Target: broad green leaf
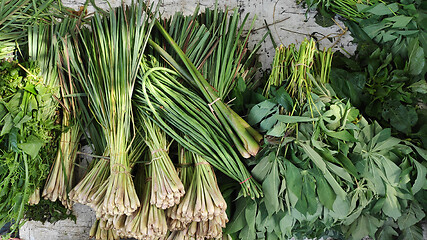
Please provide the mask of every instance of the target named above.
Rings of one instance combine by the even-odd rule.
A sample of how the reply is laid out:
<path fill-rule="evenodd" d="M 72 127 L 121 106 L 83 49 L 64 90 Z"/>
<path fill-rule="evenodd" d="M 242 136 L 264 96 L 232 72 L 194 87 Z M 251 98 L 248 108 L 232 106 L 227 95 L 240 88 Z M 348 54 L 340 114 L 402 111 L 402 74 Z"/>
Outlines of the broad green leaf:
<path fill-rule="evenodd" d="M 347 233 L 351 235 L 352 239 L 357 240 L 361 239 L 367 236 L 374 236 L 378 228 L 382 225 L 381 221 L 370 215 L 366 214 L 362 214 L 358 219 L 358 220 L 353 223 Z"/>
<path fill-rule="evenodd" d="M 427 94 L 427 84 L 426 80 L 423 79 L 423 80 L 418 81 L 410 85 L 409 88 L 411 88 L 413 92 L 417 92 L 423 94 Z"/>
<path fill-rule="evenodd" d="M 270 101 L 266 100 L 254 106 L 250 111 L 248 117 L 248 122 L 250 125 L 254 125 L 260 122 L 262 119 L 271 114 L 274 112 L 277 105 Z"/>
<path fill-rule="evenodd" d="M 396 3 L 394 3 L 386 5 L 385 4 L 381 2 L 382 3 L 375 4 L 372 8 L 366 9 L 364 10 L 366 11 L 373 14 L 378 15 L 380 16 L 385 15 L 393 14 L 399 10 L 398 4 Z"/>
<path fill-rule="evenodd" d="M 295 223 L 295 219 L 289 214 L 286 214 L 280 221 L 279 223 L 281 232 L 282 232 L 282 238 L 284 239 L 287 237 L 291 237 L 292 235 L 292 229 Z"/>
<path fill-rule="evenodd" d="M 348 157 L 341 153 L 338 153 L 336 157 L 341 163 L 346 170 L 352 175 L 357 178 L 359 178 L 359 176 L 356 168 L 353 163 Z"/>
<path fill-rule="evenodd" d="M 423 232 L 421 228 L 415 225 L 411 226 L 411 227 L 403 229 L 402 233 L 399 238 L 399 239 L 404 240 L 424 240 L 423 236 Z"/>
<path fill-rule="evenodd" d="M 249 229 L 251 228 L 247 225 L 246 224 L 242 230 L 241 230 L 239 235 L 239 239 L 243 239 L 254 240 L 256 239 L 256 234 L 255 230 Z"/>
<path fill-rule="evenodd" d="M 307 122 L 311 122 L 319 120 L 317 119 L 319 118 L 314 118 L 299 116 L 280 115 L 276 115 L 276 120 L 280 121 L 278 122 L 289 123 L 294 123 Z"/>
<path fill-rule="evenodd" d="M 391 186 L 390 185 L 386 185 L 386 192 L 385 201 L 382 209 L 385 215 L 391 217 L 396 220 L 398 218 L 401 216 L 401 208 L 396 195 L 397 195 L 397 193 L 395 189 Z"/>
<path fill-rule="evenodd" d="M 246 226 L 245 211 L 246 206 L 248 200 L 245 198 L 241 198 L 237 200 L 236 205 L 236 210 L 233 214 L 232 220 L 227 224 L 225 231 L 225 233 L 230 234 L 237 232 L 244 228 Z"/>
<path fill-rule="evenodd" d="M 301 196 L 302 186 L 302 181 L 301 170 L 293 165 L 290 161 L 285 161 L 286 171 L 285 177 L 287 185 L 288 190 L 292 192 L 295 196 L 299 197 Z"/>
<path fill-rule="evenodd" d="M 337 196 L 333 204 L 333 206 L 334 218 L 341 219 L 343 219 L 347 217 L 349 213 L 350 204 L 349 203 L 346 198 L 342 198 L 338 196 Z"/>
<path fill-rule="evenodd" d="M 37 137 L 33 135 L 30 135 L 27 139 L 25 143 L 19 143 L 18 146 L 21 150 L 30 156 L 34 159 L 38 154 L 41 148 L 44 144 L 44 142 L 40 139 Z"/>
<path fill-rule="evenodd" d="M 277 90 L 275 95 L 276 95 L 275 99 L 279 105 L 286 109 L 287 112 L 291 112 L 293 108 L 293 100 L 285 89 L 285 86 L 283 86 Z"/>
<path fill-rule="evenodd" d="M 326 179 L 320 174 L 316 174 L 315 177 L 316 178 L 317 194 L 320 202 L 326 207 L 331 210 L 333 210 L 333 204 L 336 198 L 336 195 L 333 190 L 326 181 Z"/>
<path fill-rule="evenodd" d="M 395 228 L 397 228 L 397 224 L 395 224 L 393 220 L 389 219 L 384 223 L 383 227 L 377 231 L 376 235 L 376 239 L 381 240 L 386 240 L 395 239 L 395 238 L 400 235 L 396 232 Z"/>
<path fill-rule="evenodd" d="M 326 162 L 327 165 L 330 170 L 343 179 L 349 182 L 349 183 L 353 183 L 352 179 L 350 175 L 345 169 L 338 166 L 329 162 Z"/>
<path fill-rule="evenodd" d="M 246 205 L 245 213 L 245 217 L 247 225 L 249 228 L 249 230 L 254 232 L 255 234 L 255 224 L 257 209 L 257 205 L 255 201 L 249 201 L 247 207 Z"/>
<path fill-rule="evenodd" d="M 414 201 L 410 205 L 408 209 L 406 209 L 402 216 L 400 216 L 397 220 L 398 225 L 401 230 L 403 230 L 412 226 L 424 219 L 425 215 L 424 211 L 418 203 Z"/>
<path fill-rule="evenodd" d="M 395 28 L 403 28 L 407 26 L 408 24 L 413 18 L 411 17 L 406 16 L 402 15 L 396 15 L 398 16 L 389 17 L 384 19 L 383 21 L 389 22 L 393 22 L 394 23 L 392 27 Z"/>
<path fill-rule="evenodd" d="M 2 136 L 9 133 L 11 130 L 13 126 L 13 120 L 11 114 L 12 113 L 9 113 L 5 116 L 4 121 L 4 125 L 1 132 L 0 136 Z"/>
<path fill-rule="evenodd" d="M 316 194 L 315 190 L 316 186 L 314 178 L 311 174 L 305 174 L 303 177 L 303 190 L 302 192 L 307 202 L 307 210 L 308 214 L 313 215 L 316 213 L 317 209 L 317 203 Z"/>
<path fill-rule="evenodd" d="M 412 160 L 415 164 L 417 171 L 417 177 L 412 188 L 412 194 L 414 194 L 414 195 L 420 190 L 421 190 L 426 183 L 426 180 L 427 168 L 416 160 Z"/>
<path fill-rule="evenodd" d="M 278 115 L 278 110 L 275 114 L 270 117 L 267 118 L 262 120 L 260 123 L 260 131 L 265 132 L 271 130 L 275 125 L 277 122 L 275 116 Z"/>
<path fill-rule="evenodd" d="M 300 143 L 304 151 L 314 163 L 320 170 L 330 185 L 334 190 L 337 195 L 345 199 L 346 193 L 341 187 L 338 183 L 333 177 L 327 168 L 325 163 L 320 155 L 309 146 L 303 143 Z"/>
<path fill-rule="evenodd" d="M 409 70 L 410 74 L 415 75 L 419 75 L 423 71 L 426 60 L 423 48 L 419 46 L 419 42 L 417 38 L 413 40 L 412 40 L 408 47 L 409 61 Z"/>
<path fill-rule="evenodd" d="M 272 215 L 278 211 L 280 207 L 279 200 L 279 196 L 278 194 L 280 186 L 280 180 L 277 162 L 275 162 L 272 167 L 271 171 L 266 178 L 262 184 L 262 186 L 264 194 L 264 199 L 267 210 L 270 216 L 271 215 Z"/>
<path fill-rule="evenodd" d="M 281 137 L 284 136 L 285 132 L 287 129 L 287 124 L 282 122 L 278 122 L 275 126 L 266 133 L 266 135 L 271 136 L 277 137 Z"/>
<path fill-rule="evenodd" d="M 273 161 L 275 160 L 275 156 L 274 152 L 270 152 L 267 156 L 264 156 L 256 166 L 251 171 L 253 176 L 258 180 L 263 181 L 271 170 L 271 169 L 273 165 Z"/>
<path fill-rule="evenodd" d="M 415 125 L 416 124 L 418 120 L 418 116 L 414 108 L 411 106 L 404 105 L 400 103 L 391 105 L 391 102 L 390 104 L 384 105 L 384 110 L 383 108 L 382 116 L 385 120 L 389 120 L 393 128 L 404 133 L 410 133 L 411 129 L 411 127 Z"/>
<path fill-rule="evenodd" d="M 331 137 L 339 139 L 345 141 L 352 142 L 356 142 L 357 140 L 355 137 L 346 130 L 341 130 L 343 131 L 335 132 L 336 131 L 330 132 L 326 132 L 327 135 Z"/>

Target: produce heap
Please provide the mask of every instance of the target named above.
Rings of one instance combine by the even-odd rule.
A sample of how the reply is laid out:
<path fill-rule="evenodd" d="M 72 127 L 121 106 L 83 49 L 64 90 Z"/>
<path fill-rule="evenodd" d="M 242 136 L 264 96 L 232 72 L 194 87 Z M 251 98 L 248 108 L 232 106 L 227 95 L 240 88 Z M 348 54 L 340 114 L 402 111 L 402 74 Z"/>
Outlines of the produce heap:
<path fill-rule="evenodd" d="M 327 237 L 360 239 L 368 235 L 374 238 L 387 239 L 400 235 L 405 239 L 422 239 L 419 223 L 425 216 L 427 181 L 427 154 L 422 116 L 426 116 L 426 96 L 424 42 L 425 30 L 416 23 L 424 18 L 424 5 L 416 1 L 409 7 L 379 2 L 321 1 L 316 3 L 322 14 L 333 12 L 347 18 L 353 34 L 368 31 L 375 21 L 392 22 L 383 26 L 394 37 L 374 36 L 368 33 L 359 37 L 370 44 L 359 43 L 359 48 L 373 44 L 381 47 L 371 55 L 361 54 L 350 60 L 330 50 L 319 51 L 314 40 L 305 40 L 299 46 L 277 47 L 270 74 L 264 79 L 256 75 L 259 65 L 256 54 L 261 42 L 249 50 L 248 41 L 255 19 L 250 22 L 248 32 L 243 35 L 243 26 L 248 24 L 248 15 L 242 17 L 237 10 L 206 9 L 200 14 L 198 7 L 190 17 L 177 13 L 166 20 L 159 14 L 157 5 L 140 2 L 87 15 L 85 6 L 77 12 L 65 8 L 55 1 L 2 0 L 0 27 L 0 105 L 1 153 L 0 171 L 3 181 L 0 186 L 0 225 L 14 220 L 13 231 L 18 229 L 31 204 L 37 204 L 41 197 L 54 201 L 58 200 L 70 210 L 74 201 L 95 209 L 97 219 L 89 234 L 96 239 L 116 239 L 132 237 L 138 239 L 283 239 L 291 237 Z M 93 160 L 84 178 L 75 184 L 72 178 L 81 142 L 91 146 Z M 384 8 L 403 15 L 419 10 L 418 16 L 408 19 L 390 17 Z M 418 116 L 410 124 L 395 115 L 396 110 L 402 115 Z M 404 34 L 396 30 L 406 27 L 418 36 Z M 395 110 L 379 114 L 377 110 L 389 105 Z M 410 45 L 409 52 L 403 52 L 402 41 Z M 391 84 L 387 91 L 378 89 L 386 82 Z M 366 99 L 371 99 L 371 106 L 363 107 Z M 398 91 L 400 95 L 390 100 L 393 91 Z M 382 44 L 394 40 L 394 44 Z"/>

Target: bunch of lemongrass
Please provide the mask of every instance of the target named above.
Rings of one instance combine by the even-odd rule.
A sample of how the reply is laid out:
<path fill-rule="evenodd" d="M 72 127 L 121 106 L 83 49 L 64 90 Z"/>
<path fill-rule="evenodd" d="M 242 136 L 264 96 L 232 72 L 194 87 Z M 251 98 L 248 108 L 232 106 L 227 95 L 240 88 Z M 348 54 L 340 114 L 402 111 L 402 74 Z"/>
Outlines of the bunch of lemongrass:
<path fill-rule="evenodd" d="M 129 158 L 129 151 L 132 139 L 133 116 L 131 99 L 135 80 L 139 71 L 140 63 L 149 34 L 154 22 L 149 23 L 149 18 L 145 11 L 146 5 L 140 2 L 127 7 L 123 6 L 113 9 L 107 14 L 96 12 L 91 20 L 91 27 L 80 31 L 79 37 L 70 48 L 70 60 L 79 80 L 88 99 L 90 108 L 96 120 L 102 127 L 109 151 L 110 163 L 110 174 L 105 192 L 101 191 L 103 196 L 102 203 L 102 211 L 108 215 L 132 214 L 140 205 L 130 173 L 131 169 Z"/>
<path fill-rule="evenodd" d="M 155 205 L 159 208 L 166 209 L 171 207 L 179 203 L 181 198 L 185 192 L 184 187 L 172 162 L 169 156 L 169 146 L 165 132 L 162 130 L 155 124 L 150 119 L 146 118 L 147 119 L 141 119 L 141 124 L 145 133 L 145 142 L 151 153 L 151 159 L 150 163 L 152 171 L 151 190 L 152 188 L 151 194 L 150 203 Z"/>
<path fill-rule="evenodd" d="M 116 232 L 112 229 L 108 229 L 108 231 L 105 227 L 106 223 L 107 222 L 101 219 L 97 219 L 92 226 L 90 230 L 90 235 L 89 233 L 90 238 L 94 238 L 97 240 L 116 240 L 120 239 L 120 238 Z"/>
<path fill-rule="evenodd" d="M 129 216 L 120 216 L 114 220 L 114 228 L 118 230 L 121 235 L 138 239 L 155 239 L 164 238 L 166 235 L 168 230 L 167 225 L 165 211 L 150 203 L 151 199 L 152 191 L 151 185 L 153 168 L 151 164 L 146 167 L 139 167 L 139 173 L 136 180 L 138 187 L 142 189 L 140 194 L 141 200 L 141 206 Z M 146 169 L 146 173 L 141 173 L 144 168 Z"/>
<path fill-rule="evenodd" d="M 174 50 L 180 58 L 184 65 L 182 66 L 174 59 L 161 47 L 155 41 L 149 41 L 150 45 L 175 69 L 179 72 L 187 83 L 198 89 L 211 110 L 210 114 L 214 115 L 217 121 L 223 129 L 227 136 L 233 143 L 235 147 L 243 157 L 248 158 L 257 154 L 260 148 L 259 142 L 264 138 L 244 120 L 228 106 L 226 105 L 216 89 L 211 86 L 211 85 L 200 72 L 179 46 L 158 21 L 155 21 L 157 28 L 164 38 Z"/>
<path fill-rule="evenodd" d="M 73 202 L 77 202 L 83 204 L 87 204 L 92 201 L 93 197 L 98 190 L 102 184 L 106 182 L 108 178 L 110 169 L 109 168 L 109 160 L 104 157 L 104 158 L 96 162 L 92 168 L 84 177 L 69 193 L 69 197 Z M 104 156 L 108 156 L 108 154 L 104 154 Z"/>
<path fill-rule="evenodd" d="M 186 229 L 176 231 L 172 231 L 168 237 L 168 240 L 178 239 L 187 240 L 193 240 L 218 239 L 222 239 L 223 235 L 222 228 L 225 227 L 225 223 L 220 223 L 215 220 L 211 220 L 202 222 L 191 222 Z"/>
<path fill-rule="evenodd" d="M 170 136 L 180 144 L 190 151 L 206 157 L 207 160 L 215 167 L 237 181 L 241 183 L 242 189 L 242 194 L 245 196 L 258 197 L 262 195 L 260 191 L 259 184 L 253 179 L 235 151 L 228 141 L 225 131 L 219 126 L 216 118 L 212 115 L 208 105 L 198 94 L 183 85 L 178 81 L 176 72 L 166 68 L 156 67 L 157 63 L 155 59 L 151 57 L 151 61 L 143 61 L 140 80 L 136 86 L 134 99 L 139 112 L 152 119 Z"/>
<path fill-rule="evenodd" d="M 74 124 L 67 131 L 65 128 L 61 134 L 60 142 L 58 148 L 57 156 L 53 165 L 50 173 L 45 185 L 42 195 L 45 199 L 48 199 L 54 202 L 59 199 L 64 206 L 70 209 L 72 207 L 72 203 L 68 197 L 68 193 L 72 186 L 72 182 L 74 170 L 74 164 L 77 154 L 79 144 L 78 142 L 80 138 L 81 134 L 80 125 Z M 67 120 L 64 113 L 63 121 Z M 67 123 L 63 123 L 63 126 L 67 126 Z"/>
<path fill-rule="evenodd" d="M 195 166 L 193 178 L 186 194 L 176 210 L 176 216 L 172 215 L 170 216 L 188 225 L 191 222 L 206 222 L 210 220 L 215 220 L 220 223 L 224 223 L 223 228 L 228 220 L 226 213 L 225 212 L 227 205 L 218 187 L 215 175 L 212 168 L 204 158 L 198 155 L 193 156 Z"/>
<path fill-rule="evenodd" d="M 178 146 L 178 171 L 179 177 L 184 186 L 185 190 L 187 191 L 191 183 L 193 176 L 193 166 L 192 153 L 187 150 L 182 146 Z M 178 219 L 176 215 L 179 205 L 175 205 L 172 207 L 167 209 L 166 212 L 168 224 L 168 229 L 171 231 L 175 231 L 182 230 L 186 228 L 187 224 L 182 222 Z"/>

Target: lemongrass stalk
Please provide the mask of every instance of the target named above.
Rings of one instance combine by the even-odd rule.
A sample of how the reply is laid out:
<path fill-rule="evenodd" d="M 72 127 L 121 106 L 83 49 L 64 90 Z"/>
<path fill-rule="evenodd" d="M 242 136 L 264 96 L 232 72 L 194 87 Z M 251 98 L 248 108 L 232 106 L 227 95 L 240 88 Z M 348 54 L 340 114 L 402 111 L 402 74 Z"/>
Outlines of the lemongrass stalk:
<path fill-rule="evenodd" d="M 205 101 L 196 94 L 179 83 L 176 78 L 176 72 L 167 68 L 153 67 L 157 64 L 155 59 L 151 59 L 151 63 L 146 61 L 142 62 L 144 75 L 141 78 L 139 84 L 136 89 L 135 100 L 138 104 L 138 111 L 147 117 L 153 118 L 162 129 L 175 140 L 191 151 L 207 157 L 208 161 L 215 167 L 237 181 L 241 182 L 243 195 L 250 195 L 253 197 L 258 197 L 263 193 L 260 193 L 259 186 L 252 178 L 232 147 L 228 142 L 224 132 L 218 124 L 218 120 L 212 115 L 210 110 Z M 177 130 L 185 134 L 184 138 L 177 131 Z M 194 143 L 190 145 L 189 138 Z"/>
<path fill-rule="evenodd" d="M 31 205 L 37 205 L 40 201 L 40 188 L 36 188 L 34 192 L 29 196 L 28 204 Z"/>
<path fill-rule="evenodd" d="M 178 148 L 178 161 L 179 165 L 178 172 L 180 178 L 187 192 L 193 177 L 193 166 L 192 154 L 187 150 L 183 147 L 179 145 Z M 183 230 L 188 225 L 178 219 L 177 212 L 179 205 L 174 205 L 173 207 L 166 210 L 168 228 L 170 231 L 174 231 Z"/>
<path fill-rule="evenodd" d="M 191 222 L 200 222 L 212 220 L 218 216 L 224 222 L 228 222 L 228 219 L 225 213 L 227 206 L 217 184 L 213 170 L 209 164 L 199 155 L 194 155 L 195 168 L 193 178 L 190 186 L 184 198 L 179 205 L 175 217 L 180 221 L 185 224 L 189 224 Z M 172 219 L 175 216 L 171 215 Z"/>
<path fill-rule="evenodd" d="M 179 203 L 181 198 L 185 192 L 184 187 L 172 162 L 168 154 L 169 148 L 165 132 L 163 131 L 149 119 L 142 119 L 146 136 L 145 137 L 145 141 L 152 155 L 150 163 L 152 167 L 151 196 L 150 203 L 155 205 L 159 208 L 166 209 L 171 207 Z"/>
<path fill-rule="evenodd" d="M 48 199 L 54 202 L 59 199 L 64 206 L 71 209 L 72 203 L 68 197 L 68 193 L 72 186 L 72 182 L 74 170 L 74 164 L 77 154 L 79 144 L 78 142 L 82 133 L 80 130 L 80 126 L 74 123 L 68 130 L 64 130 L 61 135 L 57 157 L 52 167 L 52 169 L 44 188 L 42 195 L 45 199 Z M 63 122 L 69 120 L 64 116 L 68 114 L 64 114 Z M 67 123 L 63 123 L 63 126 L 67 126 Z"/>
<path fill-rule="evenodd" d="M 99 188 L 107 179 L 109 175 L 109 163 L 108 159 L 100 159 L 94 166 L 85 176 L 69 193 L 69 197 L 72 201 L 84 204 L 91 202 L 93 195 L 97 192 Z M 108 153 L 103 155 L 108 156 Z"/>
<path fill-rule="evenodd" d="M 97 219 L 92 226 L 90 230 L 90 235 L 89 233 L 90 238 L 94 238 L 97 240 L 117 240 L 121 238 L 115 233 L 116 232 L 112 229 L 105 230 L 105 221 L 101 219 Z"/>
<path fill-rule="evenodd" d="M 146 6 L 142 2 L 129 7 L 123 6 L 110 10 L 108 17 L 96 12 L 91 22 L 91 30 L 87 29 L 80 31 L 80 37 L 82 44 L 76 44 L 79 39 L 75 41 L 75 45 L 70 44 L 70 61 L 83 88 L 88 98 L 91 109 L 97 122 L 99 122 L 103 129 L 110 155 L 110 175 L 107 180 L 108 184 L 105 193 L 102 190 L 102 210 L 104 214 L 115 215 L 125 214 L 130 215 L 138 208 L 140 204 L 131 175 L 130 148 L 133 139 L 132 132 L 133 121 L 132 104 L 132 96 L 135 80 L 139 71 L 140 63 L 153 23 L 149 23 L 149 18 L 145 11 Z M 83 59 L 86 64 L 80 64 Z"/>
<path fill-rule="evenodd" d="M 250 157 L 246 154 L 248 153 L 254 157 L 260 149 L 259 140 L 263 138 L 258 132 L 252 129 L 248 131 L 249 126 L 242 126 L 241 124 L 244 120 L 236 114 L 232 114 L 234 111 L 225 104 L 212 87 L 180 48 L 165 30 L 157 20 L 156 23 L 156 27 L 164 37 L 169 44 L 173 47 L 184 63 L 192 78 L 186 80 L 193 81 L 202 93 L 207 101 L 210 102 L 213 109 L 220 122 L 225 126 L 230 126 L 232 130 L 226 127 L 226 130 L 236 146 L 242 146 L 243 144 L 244 149 L 239 149 L 243 157 Z M 149 41 L 150 45 L 154 46 L 156 45 L 153 41 Z M 240 141 L 236 139 L 234 134 L 236 134 Z M 158 52 L 161 54 L 164 56 L 164 52 Z"/>
<path fill-rule="evenodd" d="M 165 237 L 167 233 L 167 225 L 165 211 L 162 209 L 158 208 L 154 205 L 150 204 L 151 192 L 152 191 L 150 181 L 152 181 L 152 165 L 150 164 L 147 168 L 147 174 L 141 174 L 138 176 L 139 180 L 136 180 L 138 187 L 142 187 L 141 206 L 134 212 L 131 215 L 127 216 L 124 225 L 122 229 L 127 236 L 133 237 L 139 239 L 156 239 Z"/>

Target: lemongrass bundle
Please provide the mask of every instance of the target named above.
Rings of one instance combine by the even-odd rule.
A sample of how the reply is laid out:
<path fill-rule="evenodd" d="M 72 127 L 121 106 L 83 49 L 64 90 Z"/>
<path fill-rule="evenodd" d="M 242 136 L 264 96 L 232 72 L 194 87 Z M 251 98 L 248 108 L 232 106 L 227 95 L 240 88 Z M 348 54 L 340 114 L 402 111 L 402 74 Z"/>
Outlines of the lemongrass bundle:
<path fill-rule="evenodd" d="M 97 219 L 92 226 L 90 230 L 90 235 L 89 233 L 90 238 L 94 238 L 97 240 L 116 240 L 120 239 L 120 238 L 116 232 L 112 229 L 108 229 L 108 231 L 105 227 L 106 222 L 105 221 L 101 219 Z"/>
<path fill-rule="evenodd" d="M 99 189 L 102 184 L 105 183 L 108 178 L 109 174 L 109 161 L 106 159 L 100 159 L 93 167 L 85 176 L 69 193 L 69 197 L 72 201 L 77 202 L 83 204 L 87 204 L 90 202 L 92 202 L 95 195 Z"/>
<path fill-rule="evenodd" d="M 176 77 L 178 73 L 170 69 L 155 66 L 159 65 L 153 57 L 150 61 L 146 60 L 141 63 L 142 66 L 140 79 L 135 89 L 135 93 L 134 97 L 136 109 L 147 118 L 151 118 L 170 136 L 180 144 L 190 151 L 203 156 L 217 169 L 239 182 L 242 187 L 242 193 L 244 196 L 259 197 L 262 195 L 259 184 L 253 179 L 248 171 L 231 145 L 226 135 L 226 131 L 218 124 L 218 120 L 213 116 L 208 104 L 195 92 L 181 84 Z"/>
<path fill-rule="evenodd" d="M 165 211 L 150 203 L 152 189 L 150 181 L 152 181 L 152 172 L 153 168 L 151 164 L 146 168 L 148 169 L 147 174 L 139 174 L 138 186 L 142 188 L 141 205 L 138 210 L 129 215 L 115 220 L 114 227 L 120 231 L 124 236 L 131 237 L 138 239 L 155 239 L 164 238 L 168 232 Z"/>
<path fill-rule="evenodd" d="M 76 124 L 71 126 L 68 130 L 63 130 L 60 140 L 59 147 L 55 161 L 53 164 L 51 171 L 45 185 L 42 195 L 45 199 L 48 199 L 54 202 L 59 199 L 64 206 L 70 209 L 72 207 L 72 203 L 68 197 L 68 193 L 72 186 L 72 182 L 74 170 L 74 164 L 77 154 L 78 146 L 79 146 L 78 142 L 80 138 L 81 134 L 80 126 Z M 63 123 L 63 126 L 67 126 L 67 123 Z M 65 121 L 65 115 L 63 121 Z"/>
<path fill-rule="evenodd" d="M 138 208 L 140 204 L 131 175 L 129 152 L 132 136 L 133 115 L 131 102 L 134 83 L 140 66 L 140 62 L 152 27 L 154 23 L 149 24 L 149 18 L 145 11 L 145 4 L 137 3 L 128 7 L 124 6 L 110 10 L 109 14 L 95 13 L 91 22 L 91 29 L 87 28 L 80 31 L 79 39 L 69 44 L 70 60 L 81 85 L 88 98 L 90 108 L 96 120 L 102 127 L 109 151 L 110 163 L 110 174 L 102 203 L 102 212 L 110 215 L 131 214 Z"/>
<path fill-rule="evenodd" d="M 165 132 L 161 129 L 149 119 L 143 119 L 142 122 L 146 136 L 145 137 L 145 141 L 151 153 L 151 159 L 150 164 L 152 169 L 151 194 L 150 203 L 155 205 L 159 208 L 166 209 L 171 207 L 179 203 L 181 198 L 185 194 L 184 187 L 172 162 L 168 154 L 169 146 Z"/>
<path fill-rule="evenodd" d="M 182 146 L 179 146 L 178 149 L 178 171 L 179 177 L 184 186 L 187 191 L 191 183 L 193 176 L 193 165 L 192 154 Z M 166 210 L 168 229 L 171 231 L 176 231 L 185 229 L 187 225 L 186 223 L 180 221 L 177 216 L 178 205 L 174 205 L 174 206 Z"/>
<path fill-rule="evenodd" d="M 36 188 L 34 192 L 29 196 L 28 204 L 31 205 L 37 205 L 40 201 L 40 189 L 38 188 Z"/>
<path fill-rule="evenodd" d="M 186 224 L 193 222 L 204 222 L 215 219 L 219 222 L 224 224 L 229 221 L 225 212 L 227 205 L 221 193 L 217 184 L 215 175 L 212 168 L 206 160 L 199 155 L 193 155 L 195 166 L 195 168 L 192 181 L 187 193 L 179 205 L 175 216 L 171 216 L 172 218 L 176 217 L 180 221 Z"/>

